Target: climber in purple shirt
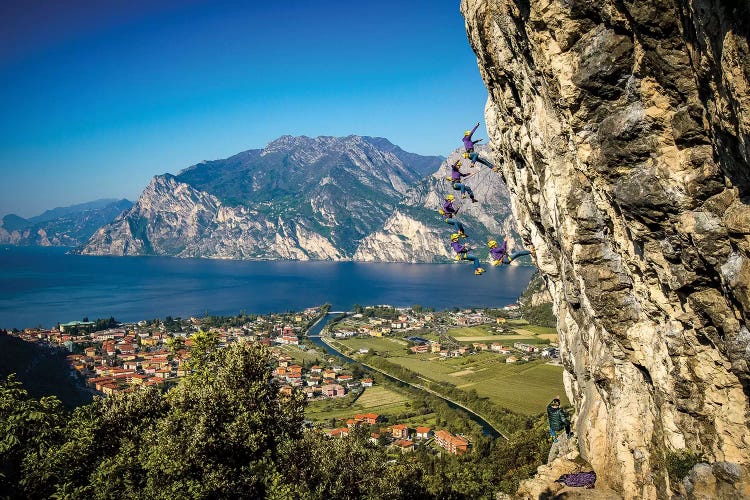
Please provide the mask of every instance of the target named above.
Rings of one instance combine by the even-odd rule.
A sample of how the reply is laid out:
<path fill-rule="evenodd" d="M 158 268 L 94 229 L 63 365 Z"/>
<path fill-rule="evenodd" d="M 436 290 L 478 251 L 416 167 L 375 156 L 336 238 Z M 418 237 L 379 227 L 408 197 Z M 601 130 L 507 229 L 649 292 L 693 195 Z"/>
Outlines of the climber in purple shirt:
<path fill-rule="evenodd" d="M 483 164 L 496 171 L 497 171 L 496 167 L 489 161 L 479 156 L 475 151 L 473 146 L 484 139 L 471 140 L 474 133 L 480 124 L 478 121 L 473 129 L 465 131 L 463 139 L 462 138 L 465 151 L 462 156 L 467 159 L 470 159 L 472 168 L 475 166 L 476 162 Z"/>
<path fill-rule="evenodd" d="M 470 177 L 473 173 L 465 174 L 460 171 L 461 164 L 461 160 L 459 158 L 451 167 L 451 175 L 449 179 L 452 183 L 453 190 L 458 190 L 462 193 L 462 198 L 465 198 L 468 192 L 470 198 L 473 203 L 479 201 L 475 199 L 473 192 L 470 187 L 466 186 L 464 182 L 462 182 L 462 177 Z"/>
<path fill-rule="evenodd" d="M 492 265 L 497 266 L 504 264 L 509 264 L 516 258 L 534 253 L 533 250 L 521 250 L 508 255 L 507 246 L 507 240 L 503 238 L 503 243 L 499 247 L 495 240 L 490 240 L 488 243 L 490 258 Z"/>
<path fill-rule="evenodd" d="M 464 146 L 466 152 L 473 152 L 475 144 L 483 140 L 481 138 L 474 141 L 472 139 L 473 133 L 476 131 L 480 124 L 478 121 L 473 129 L 465 131 L 463 139 L 462 139 Z"/>
<path fill-rule="evenodd" d="M 471 260 L 474 264 L 474 275 L 480 275 L 486 271 L 480 266 L 479 258 L 468 252 L 473 248 L 468 245 L 459 242 L 460 235 L 454 232 L 451 236 L 451 247 L 456 254 L 456 260 Z"/>
<path fill-rule="evenodd" d="M 454 228 L 462 238 L 466 238 L 464 227 L 462 223 L 454 219 L 454 216 L 458 213 L 458 209 L 453 206 L 453 202 L 455 199 L 455 195 L 450 194 L 445 197 L 445 202 L 439 212 L 444 218 L 444 222 L 454 227 Z"/>

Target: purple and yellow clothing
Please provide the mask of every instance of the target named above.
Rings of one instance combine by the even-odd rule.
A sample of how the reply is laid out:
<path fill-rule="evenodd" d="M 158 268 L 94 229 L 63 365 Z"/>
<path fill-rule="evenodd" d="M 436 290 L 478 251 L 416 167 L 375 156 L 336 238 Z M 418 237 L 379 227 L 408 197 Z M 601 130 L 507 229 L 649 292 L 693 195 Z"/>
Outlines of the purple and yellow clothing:
<path fill-rule="evenodd" d="M 451 201 L 446 201 L 443 205 L 443 211 L 445 212 L 445 216 L 449 218 L 453 217 L 457 212 L 457 211 L 453 206 L 453 205 Z"/>
<path fill-rule="evenodd" d="M 467 245 L 466 245 L 456 241 L 451 242 L 451 247 L 462 260 L 469 260 L 473 261 L 474 271 L 480 267 L 480 263 L 478 257 L 470 253 L 468 253 L 470 249 Z"/>
<path fill-rule="evenodd" d="M 467 247 L 468 246 L 457 241 L 453 241 L 455 242 L 451 242 L 451 246 L 454 251 L 458 254 L 468 252 L 469 248 Z"/>
<path fill-rule="evenodd" d="M 492 260 L 501 261 L 504 259 L 507 254 L 507 243 L 505 240 L 500 246 L 496 246 L 490 249 L 489 253 Z"/>
<path fill-rule="evenodd" d="M 462 177 L 467 177 L 472 174 L 465 174 L 460 172 L 460 163 L 458 163 L 451 166 L 451 178 L 452 186 L 454 190 L 460 190 L 462 196 L 468 192 L 473 201 L 474 198 L 473 191 L 467 186 L 462 181 Z"/>
<path fill-rule="evenodd" d="M 453 167 L 452 165 L 451 176 L 451 180 L 454 182 L 460 182 L 462 178 L 470 175 L 472 174 L 465 174 L 460 172 L 459 168 L 461 168 L 455 165 Z"/>
<path fill-rule="evenodd" d="M 471 131 L 470 135 L 465 135 L 462 140 L 466 151 L 470 151 L 474 149 L 474 145 L 480 141 L 472 141 L 472 136 L 474 132 L 475 132 L 479 125 L 478 123 Z"/>

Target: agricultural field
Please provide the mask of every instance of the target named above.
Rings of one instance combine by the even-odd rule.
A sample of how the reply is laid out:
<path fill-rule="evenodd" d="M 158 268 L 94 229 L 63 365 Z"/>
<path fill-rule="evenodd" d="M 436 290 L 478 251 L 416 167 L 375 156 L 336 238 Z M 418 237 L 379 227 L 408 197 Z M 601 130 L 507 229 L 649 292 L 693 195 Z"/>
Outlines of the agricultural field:
<path fill-rule="evenodd" d="M 287 355 L 292 357 L 296 363 L 301 364 L 305 362 L 319 362 L 325 359 L 326 356 L 317 350 L 309 351 L 305 351 L 300 348 L 302 346 L 290 345 L 282 345 L 274 347 Z"/>
<path fill-rule="evenodd" d="M 353 351 L 365 348 L 384 356 L 391 362 L 417 373 L 424 379 L 449 384 L 466 391 L 474 390 L 482 397 L 487 397 L 497 404 L 516 412 L 530 415 L 542 412 L 551 399 L 559 394 L 565 400 L 561 366 L 548 364 L 542 360 L 513 364 L 505 363 L 506 356 L 488 352 L 481 352 L 457 358 L 445 359 L 434 353 L 407 354 L 405 342 L 401 339 L 389 337 L 337 340 L 338 347 Z M 559 341 L 554 328 L 531 325 L 526 320 L 509 320 L 503 327 L 507 331 L 497 332 L 498 325 L 490 324 L 448 329 L 447 335 L 454 337 L 458 342 L 465 345 L 477 342 L 491 343 L 498 342 L 511 346 L 515 341 L 530 344 L 546 344 Z M 419 336 L 432 340 L 440 340 L 434 333 Z"/>
<path fill-rule="evenodd" d="M 455 339 L 463 344 L 476 342 L 491 343 L 498 342 L 507 344 L 511 344 L 514 342 L 522 342 L 532 344 L 540 343 L 540 338 L 531 334 L 526 335 L 526 336 L 514 334 L 503 334 L 499 335 L 482 337 L 459 337 Z"/>
<path fill-rule="evenodd" d="M 518 334 L 526 336 L 529 335 L 534 335 L 541 339 L 545 339 L 554 342 L 559 342 L 559 337 L 555 328 L 526 324 L 528 325 L 517 326 L 513 328 Z"/>
<path fill-rule="evenodd" d="M 320 422 L 335 418 L 342 418 L 351 417 L 357 413 L 367 413 L 371 412 L 383 415 L 392 415 L 403 413 L 407 408 L 406 404 L 410 402 L 410 398 L 406 395 L 383 386 L 377 385 L 366 389 L 352 404 L 352 397 L 348 396 L 344 398 L 315 401 L 310 402 L 306 410 L 306 417 L 314 421 Z"/>
<path fill-rule="evenodd" d="M 447 335 L 454 337 L 458 340 L 464 340 L 463 337 L 483 337 L 494 336 L 500 334 L 496 331 L 497 325 L 478 325 L 474 326 L 453 328 L 447 331 Z"/>
<path fill-rule="evenodd" d="M 537 344 L 551 342 L 558 342 L 559 340 L 556 330 L 552 328 L 528 324 L 525 320 L 510 320 L 503 327 L 505 332 L 497 332 L 497 325 L 482 325 L 467 327 L 453 328 L 448 330 L 447 334 L 453 337 L 458 341 L 463 343 L 474 342 L 522 342 L 530 344 Z"/>
<path fill-rule="evenodd" d="M 343 340 L 339 339 L 333 340 L 333 342 L 352 351 L 357 351 L 364 348 L 381 353 L 387 353 L 387 355 L 401 355 L 405 354 L 408 345 L 406 341 L 399 339 L 384 337 L 364 337 L 360 338 L 352 338 Z"/>
<path fill-rule="evenodd" d="M 522 337 L 526 338 L 537 336 L 541 338 L 552 340 L 557 338 L 557 329 L 534 325 L 530 325 L 524 321 L 520 320 L 511 320 L 505 325 L 500 327 L 506 331 L 502 332 L 497 331 L 498 325 L 481 325 L 475 326 L 451 328 L 446 333 L 460 341 L 470 341 L 493 340 L 504 338 L 514 337 L 518 339 Z"/>
<path fill-rule="evenodd" d="M 408 355 L 387 358 L 389 362 L 398 364 L 412 371 L 419 373 L 424 378 L 444 383 L 448 383 L 467 391 L 474 389 L 480 396 L 489 398 L 497 404 L 522 414 L 534 414 L 542 412 L 553 397 L 559 395 L 565 399 L 562 377 L 562 366 L 548 365 L 543 361 L 536 361 L 518 364 L 506 364 L 505 357 L 492 353 L 480 353 L 480 354 L 444 360 L 432 354 Z"/>

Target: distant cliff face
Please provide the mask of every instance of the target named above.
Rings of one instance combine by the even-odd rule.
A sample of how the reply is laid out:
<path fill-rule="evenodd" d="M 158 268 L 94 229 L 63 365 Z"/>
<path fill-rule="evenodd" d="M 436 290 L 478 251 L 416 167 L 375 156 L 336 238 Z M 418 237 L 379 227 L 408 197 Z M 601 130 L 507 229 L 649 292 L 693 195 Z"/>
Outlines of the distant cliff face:
<path fill-rule="evenodd" d="M 462 0 L 461 9 L 489 96 L 485 114 L 495 160 L 502 161 L 521 235 L 537 247 L 537 263 L 548 283 L 558 317 L 568 393 L 577 410 L 577 428 L 582 455 L 594 465 L 600 478 L 631 498 L 665 496 L 680 485 L 668 484 L 665 463 L 670 454 L 681 449 L 703 454 L 714 466 L 694 471 L 685 486 L 687 493 L 742 497 L 748 495 L 750 452 L 750 334 L 746 328 L 750 305 L 750 56 L 748 45 L 750 14 L 747 2 L 725 0 L 575 1 Z"/>
<path fill-rule="evenodd" d="M 93 202 L 50 210 L 38 216 L 26 220 L 12 214 L 4 217 L 0 229 L 0 244 L 7 244 L 23 246 L 77 246 L 86 242 L 98 228 L 116 218 L 121 212 L 130 208 L 134 204 L 126 199 L 121 200 L 100 200 Z"/>

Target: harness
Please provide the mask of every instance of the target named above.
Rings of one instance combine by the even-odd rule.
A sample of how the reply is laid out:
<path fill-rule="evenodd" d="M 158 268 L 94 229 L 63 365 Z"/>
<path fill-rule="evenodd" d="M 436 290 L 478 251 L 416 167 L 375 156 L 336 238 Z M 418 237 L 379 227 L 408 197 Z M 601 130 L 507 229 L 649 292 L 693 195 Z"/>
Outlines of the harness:
<path fill-rule="evenodd" d="M 441 209 L 437 212 L 442 216 L 443 216 L 447 219 L 452 219 L 454 216 L 454 214 L 449 212 L 444 211 L 444 210 Z"/>
<path fill-rule="evenodd" d="M 469 250 L 464 250 L 464 251 L 456 253 L 455 260 L 459 261 L 464 260 L 469 260 L 465 258 Z"/>
<path fill-rule="evenodd" d="M 461 179 L 459 176 L 459 179 L 455 179 L 451 176 L 447 177 L 446 176 L 446 180 L 452 183 L 452 188 L 455 190 L 459 190 L 462 188 L 458 187 L 457 188 L 457 184 L 461 183 Z"/>

